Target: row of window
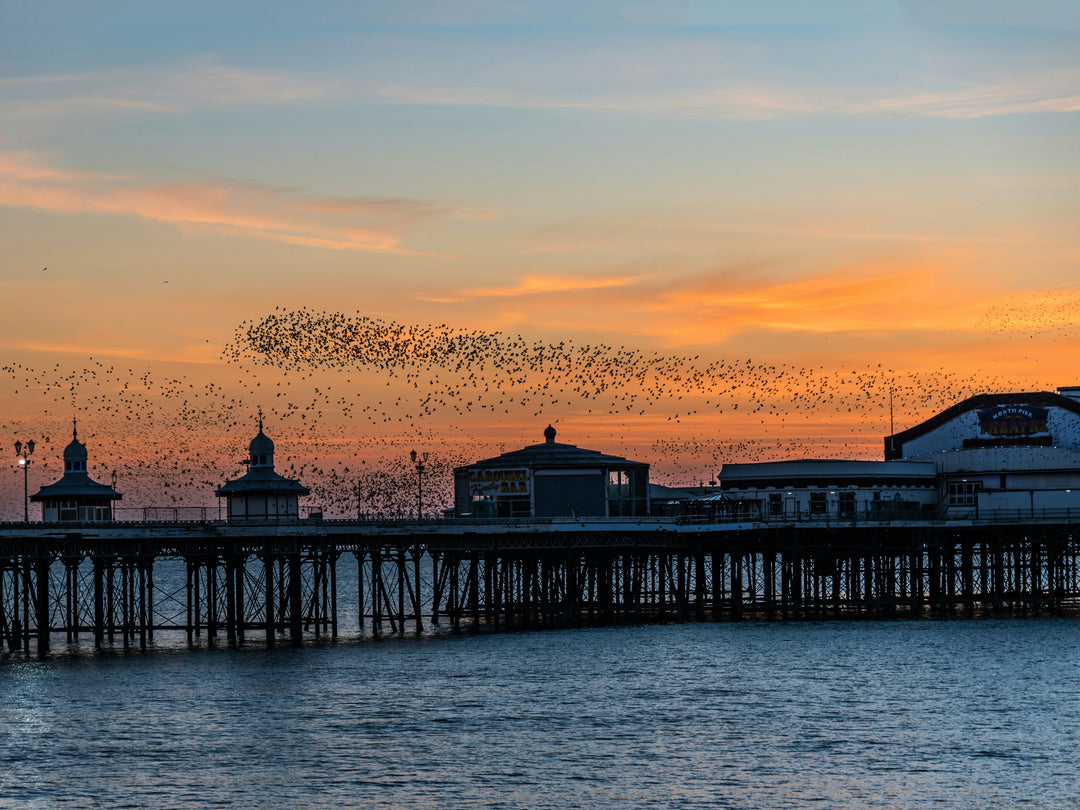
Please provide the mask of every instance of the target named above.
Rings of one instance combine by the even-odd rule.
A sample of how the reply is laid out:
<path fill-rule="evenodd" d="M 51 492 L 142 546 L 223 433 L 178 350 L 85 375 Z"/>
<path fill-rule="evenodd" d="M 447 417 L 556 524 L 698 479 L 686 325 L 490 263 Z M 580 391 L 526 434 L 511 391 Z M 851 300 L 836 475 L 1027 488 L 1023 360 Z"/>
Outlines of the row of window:
<path fill-rule="evenodd" d="M 101 521 L 107 521 L 112 519 L 112 508 L 108 502 L 92 505 L 81 505 L 73 501 L 62 501 L 55 503 L 48 503 L 44 505 L 44 516 L 46 520 L 54 519 L 60 521 L 80 521 L 84 522 Z M 55 518 L 51 518 L 50 513 L 55 509 Z"/>
<path fill-rule="evenodd" d="M 531 516 L 531 500 L 528 495 L 497 498 L 490 495 L 473 496 L 471 500 L 471 516 L 482 518 L 526 518 Z"/>
<path fill-rule="evenodd" d="M 950 506 L 973 506 L 977 504 L 978 494 L 982 488 L 982 482 L 948 482 L 947 487 L 947 501 Z M 842 491 L 837 494 L 837 511 L 840 516 L 853 515 L 856 509 L 856 492 Z M 809 510 L 812 515 L 828 515 L 827 492 L 810 492 L 809 497 Z M 778 516 L 784 513 L 783 493 L 770 493 L 768 498 L 769 515 Z M 874 501 L 880 500 L 880 493 L 874 493 Z"/>
<path fill-rule="evenodd" d="M 854 516 L 856 509 L 856 492 L 842 492 L 838 493 L 836 501 L 837 505 L 837 515 L 842 516 Z M 828 507 L 827 492 L 811 492 L 809 506 L 811 515 L 828 515 Z M 784 512 L 783 493 L 770 493 L 768 499 L 768 506 L 769 514 L 773 516 L 781 516 Z"/>
<path fill-rule="evenodd" d="M 488 495 L 471 497 L 470 511 L 473 516 L 485 518 L 527 518 L 532 516 L 532 504 L 529 496 L 496 497 Z M 645 511 L 643 499 L 626 498 L 608 501 L 608 516 L 613 517 L 641 516 Z"/>

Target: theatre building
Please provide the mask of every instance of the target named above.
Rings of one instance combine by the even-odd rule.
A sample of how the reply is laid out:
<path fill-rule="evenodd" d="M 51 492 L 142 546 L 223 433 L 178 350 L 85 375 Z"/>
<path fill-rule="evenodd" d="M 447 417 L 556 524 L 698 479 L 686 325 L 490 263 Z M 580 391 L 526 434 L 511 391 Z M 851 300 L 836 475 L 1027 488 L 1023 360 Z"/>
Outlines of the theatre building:
<path fill-rule="evenodd" d="M 884 438 L 885 461 L 800 460 L 724 465 L 720 474 L 723 495 L 763 518 L 802 519 L 932 519 L 1042 516 L 1067 509 L 1080 513 L 1080 386 L 1049 392 L 987 394 L 971 397 L 911 428 Z"/>
<path fill-rule="evenodd" d="M 556 431 L 549 425 L 544 432 L 545 442 L 455 469 L 455 514 L 459 517 L 497 518 L 562 517 L 623 517 L 649 515 L 648 477 L 649 465 L 555 441 Z"/>
<path fill-rule="evenodd" d="M 944 516 L 992 516 L 996 513 L 1038 514 L 1047 510 L 1080 509 L 1080 387 L 1068 387 L 1046 392 L 976 395 L 913 427 L 885 439 L 884 446 L 886 460 L 925 461 L 935 464 L 940 507 Z"/>

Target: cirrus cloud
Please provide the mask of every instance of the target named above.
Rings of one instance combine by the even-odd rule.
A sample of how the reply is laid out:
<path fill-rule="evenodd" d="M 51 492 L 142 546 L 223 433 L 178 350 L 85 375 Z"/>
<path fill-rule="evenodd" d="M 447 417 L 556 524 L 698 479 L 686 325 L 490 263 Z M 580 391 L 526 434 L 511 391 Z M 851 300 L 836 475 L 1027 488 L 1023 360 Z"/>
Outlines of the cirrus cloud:
<path fill-rule="evenodd" d="M 243 238 L 268 240 L 325 249 L 435 256 L 446 255 L 412 250 L 401 245 L 404 235 L 425 222 L 441 218 L 474 218 L 493 214 L 460 204 L 444 204 L 408 198 L 321 198 L 304 195 L 298 190 L 230 180 L 155 182 L 124 175 L 113 175 L 51 167 L 29 151 L 0 152 L 0 205 L 66 214 L 89 213 L 138 217 L 189 229 L 205 229 Z"/>

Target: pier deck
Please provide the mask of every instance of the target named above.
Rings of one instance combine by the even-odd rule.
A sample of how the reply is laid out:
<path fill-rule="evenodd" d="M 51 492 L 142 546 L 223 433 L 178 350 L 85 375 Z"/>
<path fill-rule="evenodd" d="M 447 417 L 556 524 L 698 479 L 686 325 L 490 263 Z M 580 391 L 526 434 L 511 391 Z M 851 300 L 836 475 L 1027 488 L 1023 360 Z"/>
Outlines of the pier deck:
<path fill-rule="evenodd" d="M 1080 514 L 1061 512 L 983 514 L 979 519 L 793 520 L 698 523 L 659 518 L 484 521 L 359 521 L 26 523 L 0 524 L 0 643 L 6 653 L 47 655 L 58 637 L 75 644 L 92 637 L 94 646 L 149 647 L 161 633 L 184 634 L 188 643 L 302 643 L 306 639 L 339 637 L 339 601 L 347 597 L 363 635 L 421 634 L 435 628 L 489 630 L 594 624 L 852 616 L 956 615 L 1069 612 L 1080 603 L 1077 536 Z M 154 574 L 163 566 L 182 567 L 182 581 L 164 587 Z M 347 584 L 337 576 L 342 554 L 354 558 Z"/>

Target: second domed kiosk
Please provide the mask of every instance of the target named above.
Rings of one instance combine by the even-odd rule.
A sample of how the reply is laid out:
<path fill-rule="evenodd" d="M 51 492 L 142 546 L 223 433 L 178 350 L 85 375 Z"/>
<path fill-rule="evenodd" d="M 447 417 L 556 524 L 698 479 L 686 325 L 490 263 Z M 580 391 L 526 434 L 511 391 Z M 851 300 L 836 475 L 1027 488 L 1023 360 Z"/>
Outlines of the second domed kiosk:
<path fill-rule="evenodd" d="M 648 483 L 649 465 L 555 441 L 556 431 L 549 425 L 544 432 L 545 442 L 455 469 L 455 512 L 458 517 L 495 518 L 602 517 L 607 518 L 645 516 L 649 514 Z"/>
<path fill-rule="evenodd" d="M 248 471 L 242 476 L 227 482 L 216 491 L 216 496 L 227 498 L 227 516 L 230 521 L 249 520 L 267 521 L 296 520 L 299 516 L 298 497 L 309 495 L 310 490 L 297 481 L 280 476 L 274 469 L 274 443 L 263 431 L 262 419 L 260 414 L 258 434 L 249 443 Z"/>

